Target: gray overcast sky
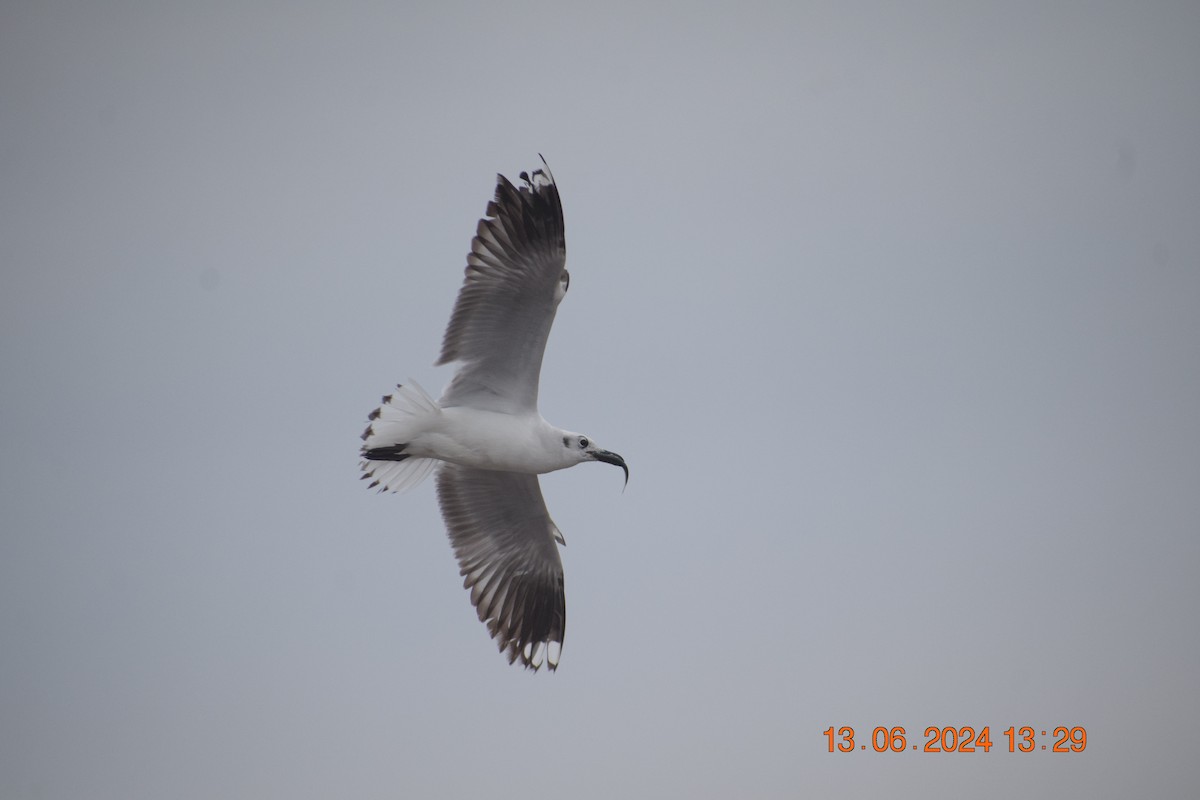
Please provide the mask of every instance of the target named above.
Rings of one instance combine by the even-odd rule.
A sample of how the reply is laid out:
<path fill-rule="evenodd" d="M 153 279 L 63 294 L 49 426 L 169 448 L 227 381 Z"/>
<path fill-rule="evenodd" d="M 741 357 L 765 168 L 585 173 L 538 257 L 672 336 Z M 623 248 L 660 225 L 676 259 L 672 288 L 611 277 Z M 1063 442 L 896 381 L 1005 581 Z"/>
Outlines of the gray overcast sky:
<path fill-rule="evenodd" d="M 1195 797 L 1200 784 L 1194 737 L 1200 702 L 1200 6 L 1194 3 L 534 4 L 7 2 L 0 9 L 0 798 L 31 798 L 582 797 Z M 549 507 L 563 533 L 569 625 L 559 673 L 531 675 L 503 663 L 463 592 L 429 483 L 404 496 L 370 494 L 357 479 L 357 438 L 380 394 L 409 375 L 437 392 L 449 373 L 432 365 L 495 174 L 534 168 L 542 152 L 563 192 L 572 287 L 551 335 L 542 384 L 543 415 L 624 454 L 633 478 L 589 464 L 542 480 Z M 823 730 L 903 725 L 916 745 L 927 726 L 991 726 L 991 753 L 828 754 Z M 1008 754 L 1007 726 L 1086 726 L 1086 752 Z"/>

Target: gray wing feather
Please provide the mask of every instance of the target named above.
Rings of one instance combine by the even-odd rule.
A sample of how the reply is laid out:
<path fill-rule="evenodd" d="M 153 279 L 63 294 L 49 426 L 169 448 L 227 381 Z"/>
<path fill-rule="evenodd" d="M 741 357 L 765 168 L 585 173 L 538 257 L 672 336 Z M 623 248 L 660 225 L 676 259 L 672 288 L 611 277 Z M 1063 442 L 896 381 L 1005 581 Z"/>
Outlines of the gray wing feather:
<path fill-rule="evenodd" d="M 475 469 L 446 463 L 440 468 L 437 480 L 438 498 L 464 582 L 478 615 L 511 663 L 519 658 L 526 667 L 537 670 L 544 656 L 549 670 L 555 670 L 565 631 L 565 598 L 562 565 L 556 542 L 560 536 L 547 511 L 536 475 Z"/>
<path fill-rule="evenodd" d="M 458 361 L 463 363 L 440 400 L 443 406 L 465 405 L 503 412 L 536 409 L 540 370 L 545 346 L 559 304 L 570 280 L 565 267 L 565 242 L 562 210 L 558 190 L 548 169 L 534 171 L 532 178 L 521 172 L 522 186 L 517 187 L 498 174 L 494 200 L 488 203 L 485 218 L 480 220 L 467 260 L 465 275 L 444 339 L 438 365 Z"/>

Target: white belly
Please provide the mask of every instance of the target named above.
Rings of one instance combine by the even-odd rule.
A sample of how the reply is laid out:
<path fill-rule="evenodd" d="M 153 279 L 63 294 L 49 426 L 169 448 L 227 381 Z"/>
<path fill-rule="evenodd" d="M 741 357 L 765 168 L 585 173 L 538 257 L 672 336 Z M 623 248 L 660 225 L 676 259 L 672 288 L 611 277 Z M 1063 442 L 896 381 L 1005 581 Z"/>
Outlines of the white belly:
<path fill-rule="evenodd" d="M 430 427 L 412 440 L 408 449 L 413 456 L 435 458 L 468 467 L 534 474 L 547 473 L 570 465 L 564 461 L 561 442 L 557 441 L 554 431 L 538 414 L 515 416 L 464 407 L 444 408 Z"/>

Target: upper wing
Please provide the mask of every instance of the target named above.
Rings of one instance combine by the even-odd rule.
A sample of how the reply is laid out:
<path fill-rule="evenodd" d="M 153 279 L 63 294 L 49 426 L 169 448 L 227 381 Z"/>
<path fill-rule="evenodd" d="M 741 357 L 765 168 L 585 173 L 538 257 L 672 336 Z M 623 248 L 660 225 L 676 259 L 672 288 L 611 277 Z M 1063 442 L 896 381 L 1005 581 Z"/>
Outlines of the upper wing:
<path fill-rule="evenodd" d="M 442 514 L 474 607 L 510 663 L 519 658 L 527 668 L 538 669 L 544 657 L 550 670 L 556 669 L 565 631 L 565 601 L 562 566 L 556 542 L 563 539 L 549 516 L 535 475 L 475 469 L 444 463 L 438 474 L 437 487 Z"/>
<path fill-rule="evenodd" d="M 488 204 L 485 218 L 480 220 L 467 260 L 466 275 L 444 337 L 438 365 L 454 361 L 464 362 L 441 398 L 442 406 L 462 405 L 509 413 L 536 410 L 540 369 L 546 342 L 558 304 L 567 291 L 569 277 L 565 267 L 565 244 L 562 209 L 556 185 L 548 168 L 520 176 L 524 184 L 520 189 L 498 174 L 495 199 Z"/>

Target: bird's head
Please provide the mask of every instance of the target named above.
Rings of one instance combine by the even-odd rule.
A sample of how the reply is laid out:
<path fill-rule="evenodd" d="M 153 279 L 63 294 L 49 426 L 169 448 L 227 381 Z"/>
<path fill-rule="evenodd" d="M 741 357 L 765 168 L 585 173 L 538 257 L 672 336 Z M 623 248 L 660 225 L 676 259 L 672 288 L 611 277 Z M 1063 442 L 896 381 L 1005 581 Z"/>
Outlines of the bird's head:
<path fill-rule="evenodd" d="M 571 433 L 564 433 L 562 440 L 563 447 L 567 450 L 572 463 L 580 463 L 588 461 L 598 461 L 618 466 L 624 471 L 626 486 L 629 478 L 629 471 L 625 461 L 619 454 L 597 447 L 593 441 L 586 435 Z"/>

